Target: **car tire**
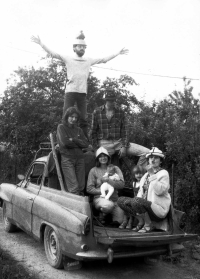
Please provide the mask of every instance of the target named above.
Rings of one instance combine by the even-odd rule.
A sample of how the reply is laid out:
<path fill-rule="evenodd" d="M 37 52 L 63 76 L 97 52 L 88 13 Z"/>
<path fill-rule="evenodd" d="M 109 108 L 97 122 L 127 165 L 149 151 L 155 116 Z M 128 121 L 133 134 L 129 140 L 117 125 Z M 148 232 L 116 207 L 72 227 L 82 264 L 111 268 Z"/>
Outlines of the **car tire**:
<path fill-rule="evenodd" d="M 17 230 L 17 227 L 9 221 L 6 215 L 6 204 L 4 201 L 3 206 L 3 220 L 4 230 L 9 233 L 14 232 Z"/>
<path fill-rule="evenodd" d="M 52 227 L 48 226 L 45 227 L 44 238 L 44 244 L 46 256 L 48 261 L 51 266 L 57 269 L 59 269 L 63 268 L 63 257 L 59 240 L 57 235 L 55 231 Z"/>

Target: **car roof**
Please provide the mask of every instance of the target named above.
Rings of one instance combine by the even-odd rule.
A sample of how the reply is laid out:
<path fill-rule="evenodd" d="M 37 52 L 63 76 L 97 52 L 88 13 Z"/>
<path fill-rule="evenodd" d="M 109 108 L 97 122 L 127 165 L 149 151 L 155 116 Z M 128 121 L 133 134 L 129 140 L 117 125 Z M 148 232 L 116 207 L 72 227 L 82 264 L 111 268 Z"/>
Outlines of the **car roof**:
<path fill-rule="evenodd" d="M 44 156 L 39 158 L 38 158 L 34 161 L 37 162 L 47 162 L 47 160 L 48 156 Z"/>

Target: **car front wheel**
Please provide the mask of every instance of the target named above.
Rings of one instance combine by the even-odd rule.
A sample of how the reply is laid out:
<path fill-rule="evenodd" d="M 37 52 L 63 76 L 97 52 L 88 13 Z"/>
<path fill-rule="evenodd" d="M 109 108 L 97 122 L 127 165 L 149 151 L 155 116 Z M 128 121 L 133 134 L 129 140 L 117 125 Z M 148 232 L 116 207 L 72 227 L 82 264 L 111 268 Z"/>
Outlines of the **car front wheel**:
<path fill-rule="evenodd" d="M 48 226 L 46 226 L 44 234 L 44 245 L 46 254 L 48 261 L 53 268 L 59 269 L 63 268 L 63 257 L 59 241 L 58 237 L 55 231 L 52 227 Z"/>
<path fill-rule="evenodd" d="M 6 215 L 6 204 L 4 201 L 3 206 L 3 218 L 4 230 L 9 233 L 16 231 L 17 227 L 9 221 Z"/>

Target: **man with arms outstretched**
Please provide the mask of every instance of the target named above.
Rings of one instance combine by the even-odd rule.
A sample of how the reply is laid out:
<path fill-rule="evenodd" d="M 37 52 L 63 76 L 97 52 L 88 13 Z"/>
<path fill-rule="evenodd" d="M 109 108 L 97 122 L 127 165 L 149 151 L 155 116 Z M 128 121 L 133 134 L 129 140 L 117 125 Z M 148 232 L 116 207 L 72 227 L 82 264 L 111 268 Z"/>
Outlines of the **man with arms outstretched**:
<path fill-rule="evenodd" d="M 87 138 L 87 122 L 86 118 L 87 112 L 86 102 L 87 86 L 87 82 L 89 74 L 90 67 L 96 64 L 105 63 L 119 55 L 127 54 L 128 50 L 123 48 L 118 52 L 107 57 L 101 58 L 96 59 L 83 57 L 87 46 L 85 42 L 85 37 L 82 31 L 81 31 L 80 35 L 76 38 L 73 45 L 73 49 L 75 53 L 74 56 L 69 56 L 65 54 L 59 54 L 53 51 L 42 42 L 39 36 L 36 37 L 34 36 L 31 37 L 32 41 L 38 44 L 49 54 L 53 57 L 63 61 L 67 68 L 67 77 L 68 81 L 66 86 L 64 102 L 63 115 L 68 108 L 74 106 L 75 102 L 77 103 L 77 107 L 80 112 L 81 116 L 80 121 L 80 128 L 82 128 L 84 133 Z"/>

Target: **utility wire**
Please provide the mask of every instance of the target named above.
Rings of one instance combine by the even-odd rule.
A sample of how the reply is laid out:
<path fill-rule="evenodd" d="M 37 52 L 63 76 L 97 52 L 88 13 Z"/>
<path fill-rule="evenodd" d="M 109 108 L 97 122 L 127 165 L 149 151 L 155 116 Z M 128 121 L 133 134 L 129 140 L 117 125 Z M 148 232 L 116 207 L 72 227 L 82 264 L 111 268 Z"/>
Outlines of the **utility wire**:
<path fill-rule="evenodd" d="M 11 46 L 7 46 L 7 45 L 5 46 L 11 48 L 24 52 L 31 53 L 37 55 L 41 55 L 41 54 L 30 51 L 29 51 L 22 49 Z"/>
<path fill-rule="evenodd" d="M 150 76 L 166 78 L 178 79 L 182 79 L 184 78 L 183 77 L 179 77 L 169 76 L 154 74 L 142 73 L 130 71 L 116 69 L 103 67 L 99 66 L 91 66 L 93 67 L 106 70 L 110 70 L 114 71 L 127 73 L 131 73 L 139 75 L 143 75 Z M 10 46 L 5 45 L 7 46 L 5 47 L 8 47 L 21 51 L 34 54 L 37 55 L 41 55 L 41 54 L 33 52 L 18 48 Z M 187 79 L 195 81 L 199 81 L 199 79 L 194 78 L 184 77 L 186 79 Z"/>
<path fill-rule="evenodd" d="M 183 79 L 183 77 L 180 77 L 168 76 L 155 74 L 141 73 L 131 71 L 121 70 L 110 68 L 103 67 L 99 66 L 91 66 L 94 67 L 103 69 L 116 71 L 129 73 L 133 73 L 139 75 L 155 76 L 156 77 L 170 78 L 179 79 Z M 199 82 L 199 79 L 193 78 L 185 77 L 185 79 L 194 80 L 198 80 Z"/>

